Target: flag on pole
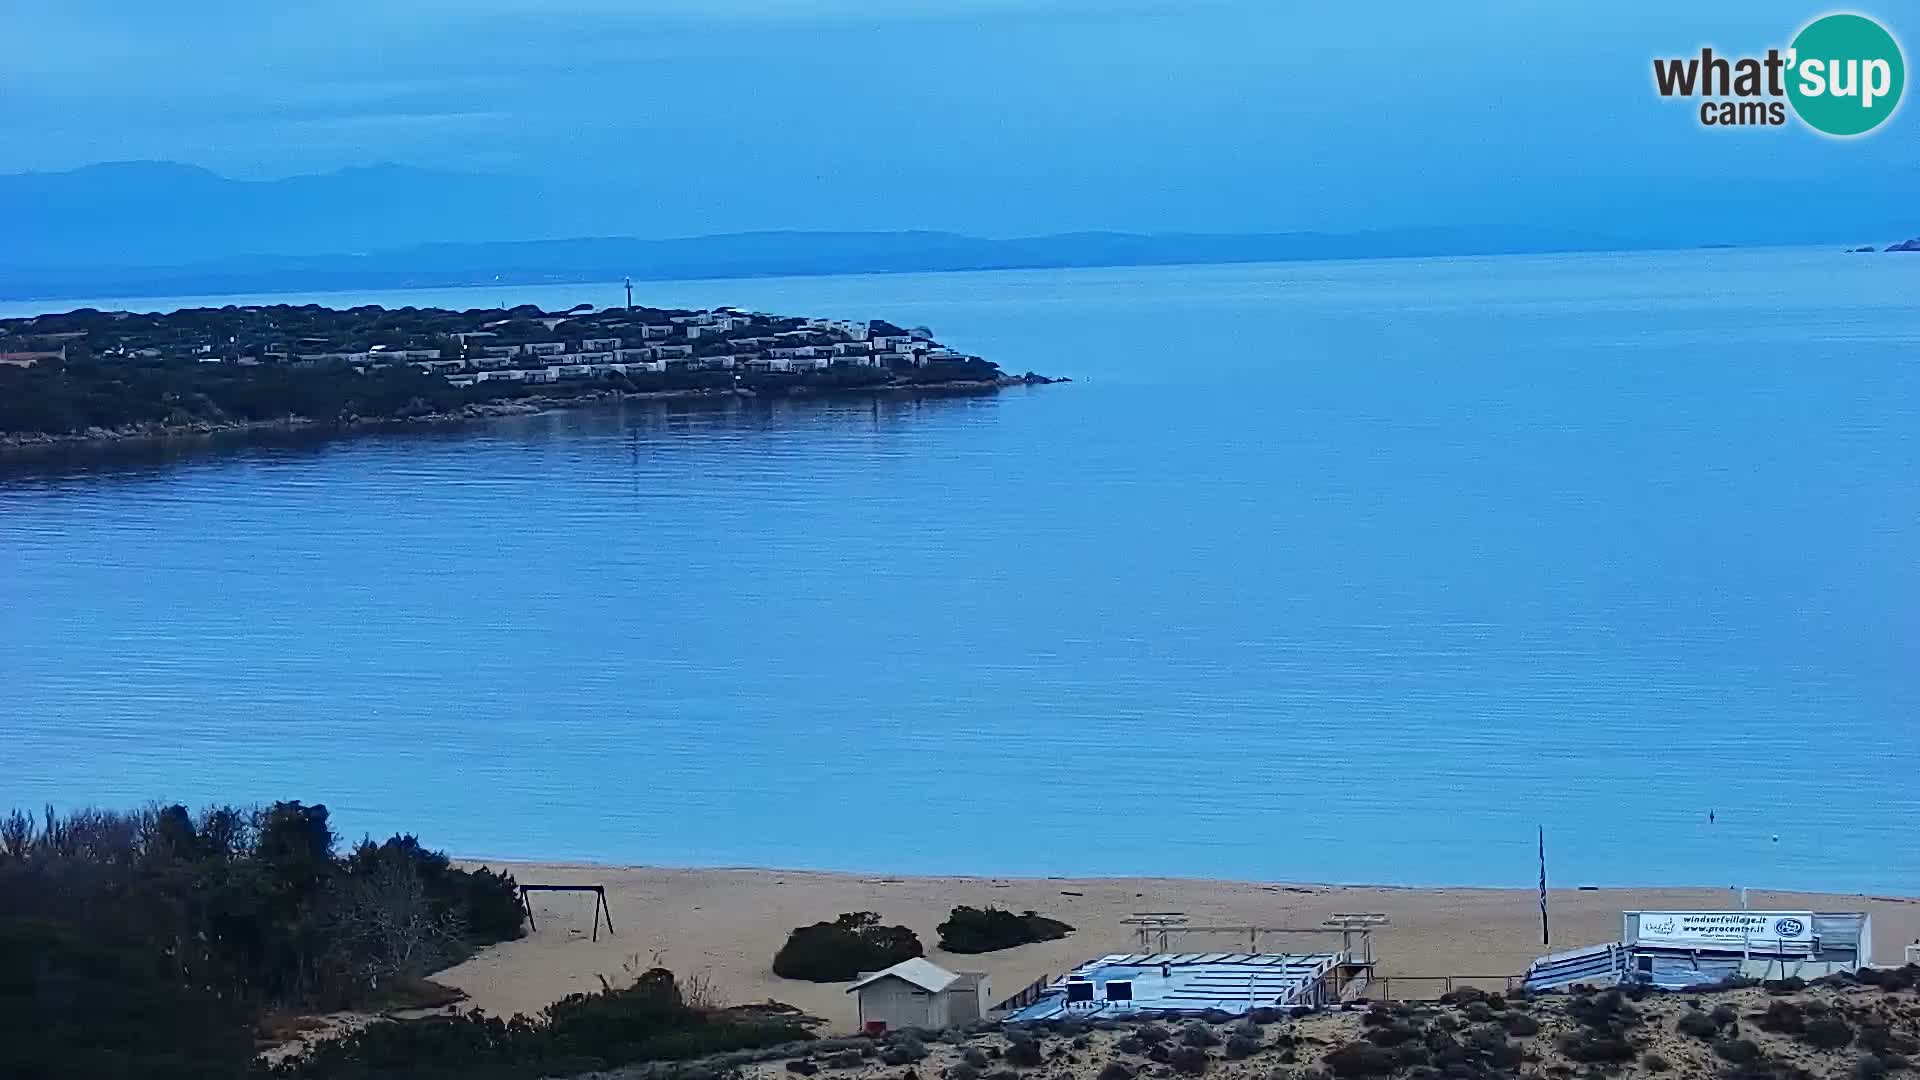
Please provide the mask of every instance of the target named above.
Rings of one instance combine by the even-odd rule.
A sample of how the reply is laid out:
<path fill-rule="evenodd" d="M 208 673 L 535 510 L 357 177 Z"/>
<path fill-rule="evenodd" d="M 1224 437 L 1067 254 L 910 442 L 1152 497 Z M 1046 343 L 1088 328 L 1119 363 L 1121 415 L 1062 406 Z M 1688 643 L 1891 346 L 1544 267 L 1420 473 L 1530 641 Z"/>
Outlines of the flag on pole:
<path fill-rule="evenodd" d="M 1538 826 L 1539 851 L 1539 904 L 1541 913 L 1543 946 L 1550 944 L 1548 917 L 1548 896 L 1547 873 L 1544 846 L 1544 825 Z"/>

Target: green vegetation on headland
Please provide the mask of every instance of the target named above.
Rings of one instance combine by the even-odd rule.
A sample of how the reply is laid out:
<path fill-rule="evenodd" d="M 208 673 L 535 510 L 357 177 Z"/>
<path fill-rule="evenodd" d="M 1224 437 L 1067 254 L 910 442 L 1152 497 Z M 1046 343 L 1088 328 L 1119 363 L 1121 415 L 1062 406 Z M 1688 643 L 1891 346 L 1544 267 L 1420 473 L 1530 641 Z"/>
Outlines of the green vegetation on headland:
<path fill-rule="evenodd" d="M 630 396 L 759 395 L 922 392 L 992 388 L 1014 382 L 1045 382 L 1040 376 L 1008 377 L 992 362 L 940 346 L 924 328 L 907 330 L 882 321 L 803 319 L 723 309 L 707 312 L 633 308 L 548 313 L 534 307 L 471 310 L 294 307 L 281 305 L 187 310 L 157 315 L 92 310 L 0 321 L 0 443 L 202 432 L 279 425 L 345 427 L 373 423 L 503 415 Z"/>
<path fill-rule="evenodd" d="M 90 810 L 36 819 L 17 811 L 0 822 L 0 1077 L 238 1077 L 268 1073 L 307 1078 L 446 1076 L 520 1078 L 792 1042 L 810 1034 L 787 1018 L 737 1014 L 689 1002 L 669 971 L 649 970 L 628 986 L 566 998 L 535 1018 L 493 1019 L 470 1015 L 381 1022 L 268 1068 L 255 1057 L 278 1017 L 290 1013 L 437 1005 L 459 996 L 424 979 L 482 946 L 522 936 L 525 917 L 512 876 L 458 868 L 408 835 L 361 843 L 341 856 L 324 806 L 285 802 L 262 809 L 155 807 L 129 814 Z"/>

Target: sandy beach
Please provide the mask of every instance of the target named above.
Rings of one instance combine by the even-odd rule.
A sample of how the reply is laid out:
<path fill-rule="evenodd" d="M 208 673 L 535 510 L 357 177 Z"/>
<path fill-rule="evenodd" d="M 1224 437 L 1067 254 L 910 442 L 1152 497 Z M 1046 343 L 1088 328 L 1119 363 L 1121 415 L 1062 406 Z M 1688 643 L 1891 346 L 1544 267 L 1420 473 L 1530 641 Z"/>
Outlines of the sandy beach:
<path fill-rule="evenodd" d="M 852 1029 L 855 1007 L 840 985 L 790 981 L 772 975 L 770 961 L 792 927 L 868 909 L 916 931 L 933 961 L 955 970 L 987 972 L 998 998 L 1103 953 L 1133 950 L 1137 938 L 1121 920 L 1138 911 L 1185 911 L 1195 924 L 1315 927 L 1335 912 L 1381 912 L 1392 921 L 1373 938 L 1380 973 L 1389 976 L 1501 976 L 1519 973 L 1540 953 L 1619 939 L 1622 909 L 1721 909 L 1738 903 L 1725 889 L 1554 890 L 1550 896 L 1552 947 L 1542 950 L 1537 896 L 1532 890 L 1440 889 L 1306 885 L 1179 879 L 1013 879 L 881 876 L 770 870 L 697 870 L 496 862 L 523 883 L 576 883 L 605 885 L 615 932 L 591 941 L 593 900 L 590 894 L 535 894 L 533 908 L 537 929 L 434 977 L 469 994 L 473 1005 L 492 1014 L 532 1013 L 566 994 L 599 988 L 599 975 L 616 984 L 656 962 L 686 977 L 705 976 L 727 1004 L 779 1000 L 826 1019 L 830 1030 Z M 955 904 L 1037 910 L 1077 927 L 1067 938 L 984 955 L 956 956 L 938 951 L 936 927 Z M 1754 909 L 1867 910 L 1872 913 L 1876 963 L 1898 963 L 1903 944 L 1920 939 L 1920 900 L 1753 891 L 1749 900 Z M 1194 952 L 1245 949 L 1246 935 L 1193 935 L 1171 944 Z M 1263 951 L 1308 951 L 1329 946 L 1316 935 L 1270 934 L 1260 941 Z M 1395 995 L 1412 996 L 1410 982 Z"/>

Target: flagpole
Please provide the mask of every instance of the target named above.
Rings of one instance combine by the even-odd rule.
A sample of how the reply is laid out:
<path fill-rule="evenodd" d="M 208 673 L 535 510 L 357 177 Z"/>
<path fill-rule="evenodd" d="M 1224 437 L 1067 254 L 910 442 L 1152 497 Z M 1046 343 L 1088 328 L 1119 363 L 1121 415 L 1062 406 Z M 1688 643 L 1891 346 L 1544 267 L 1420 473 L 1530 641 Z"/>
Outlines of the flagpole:
<path fill-rule="evenodd" d="M 1540 872 L 1539 881 L 1539 900 L 1541 916 L 1543 946 L 1550 946 L 1550 934 L 1548 918 L 1548 884 L 1544 842 L 1544 824 L 1538 826 Z"/>

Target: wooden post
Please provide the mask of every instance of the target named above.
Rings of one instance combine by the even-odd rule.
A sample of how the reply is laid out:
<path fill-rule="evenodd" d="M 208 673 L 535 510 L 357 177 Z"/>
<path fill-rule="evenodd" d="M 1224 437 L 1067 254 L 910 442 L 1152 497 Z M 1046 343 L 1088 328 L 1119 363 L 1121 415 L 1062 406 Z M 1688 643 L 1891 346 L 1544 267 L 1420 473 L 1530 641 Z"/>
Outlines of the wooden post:
<path fill-rule="evenodd" d="M 610 936 L 616 933 L 611 920 L 611 911 L 610 906 L 605 897 L 603 886 L 600 890 L 600 900 L 605 912 L 606 923 L 609 929 Z"/>

